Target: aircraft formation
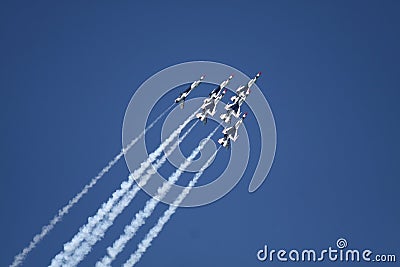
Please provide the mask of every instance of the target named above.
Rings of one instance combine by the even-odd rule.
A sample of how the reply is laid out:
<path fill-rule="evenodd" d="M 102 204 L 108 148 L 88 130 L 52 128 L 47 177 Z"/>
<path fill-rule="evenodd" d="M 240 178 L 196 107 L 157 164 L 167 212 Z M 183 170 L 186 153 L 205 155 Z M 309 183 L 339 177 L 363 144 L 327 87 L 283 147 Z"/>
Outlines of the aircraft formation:
<path fill-rule="evenodd" d="M 218 102 L 225 96 L 227 91 L 226 87 L 234 76 L 230 75 L 227 79 L 221 82 L 204 100 L 200 108 L 187 118 L 151 153 L 147 157 L 129 176 L 110 196 L 107 201 L 102 204 L 95 214 L 88 217 L 85 224 L 80 227 L 70 241 L 65 242 L 61 249 L 53 258 L 49 266 L 77 266 L 93 250 L 93 246 L 102 239 L 109 228 L 113 225 L 115 220 L 132 201 L 135 196 L 140 190 L 166 161 L 169 155 L 173 152 L 196 125 L 194 122 L 183 134 L 183 129 L 185 129 L 195 116 L 203 123 L 207 123 L 207 118 L 215 116 Z M 125 226 L 123 233 L 107 249 L 107 253 L 97 261 L 96 266 L 109 266 L 124 249 L 129 241 L 134 237 L 140 226 L 146 223 L 146 219 L 150 217 L 156 206 L 168 193 L 173 185 L 214 135 L 219 128 L 219 124 L 191 153 L 157 190 L 157 195 L 146 202 L 145 207 L 133 216 L 131 222 Z M 28 255 L 69 212 L 124 155 L 159 121 L 167 114 L 175 104 L 171 103 L 170 107 L 166 109 L 136 137 L 131 140 L 91 181 L 65 205 L 61 208 L 47 224 L 43 226 L 41 231 L 35 235 L 28 245 L 16 255 L 10 267 L 20 266 Z M 235 142 L 238 138 L 238 130 L 247 115 L 246 111 L 241 117 L 241 107 L 246 100 L 250 93 L 250 89 L 261 75 L 259 72 L 254 78 L 249 80 L 246 84 L 237 88 L 234 96 L 230 98 L 230 102 L 224 106 L 224 113 L 220 115 L 222 122 L 228 124 L 222 131 L 223 137 L 218 140 L 221 147 L 230 148 L 231 141 Z M 174 201 L 138 245 L 136 250 L 125 263 L 124 266 L 133 266 L 138 262 L 168 221 L 171 216 L 189 193 L 205 170 L 212 163 L 213 155 L 200 169 L 182 192 Z M 183 108 L 186 99 L 193 90 L 201 84 L 205 77 L 204 75 L 194 82 L 176 98 L 175 102 Z M 233 126 L 229 125 L 233 117 L 237 119 Z M 214 156 L 217 154 L 218 150 L 214 151 Z"/>
<path fill-rule="evenodd" d="M 241 114 L 241 107 L 251 92 L 250 89 L 261 75 L 259 71 L 254 78 L 248 81 L 248 83 L 237 88 L 234 96 L 231 97 L 231 102 L 225 105 L 225 113 L 220 115 L 220 119 L 227 124 L 231 124 L 232 117 L 239 118 Z M 203 102 L 200 113 L 196 114 L 197 118 L 204 123 L 207 123 L 208 116 L 212 117 L 215 115 L 218 102 L 223 98 L 227 91 L 225 88 L 233 77 L 231 74 L 227 79 L 221 82 L 219 86 L 210 92 L 208 97 Z M 236 141 L 238 137 L 238 129 L 247 115 L 247 111 L 243 115 L 233 126 L 227 127 L 222 131 L 223 137 L 218 140 L 219 144 L 226 148 L 229 148 L 231 141 Z M 179 103 L 181 108 L 184 108 L 184 103 L 189 94 L 202 82 L 206 75 L 202 75 L 199 80 L 194 82 L 175 99 L 175 103 Z"/>

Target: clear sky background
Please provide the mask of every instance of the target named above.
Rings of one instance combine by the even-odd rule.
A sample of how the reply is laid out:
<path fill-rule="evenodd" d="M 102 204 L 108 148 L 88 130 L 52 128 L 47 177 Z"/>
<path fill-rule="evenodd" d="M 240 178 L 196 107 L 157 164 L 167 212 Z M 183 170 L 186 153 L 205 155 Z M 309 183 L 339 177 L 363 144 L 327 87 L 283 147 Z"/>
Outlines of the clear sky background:
<path fill-rule="evenodd" d="M 262 70 L 263 75 L 258 82 L 270 104 L 276 121 L 278 142 L 275 160 L 267 179 L 257 192 L 251 194 L 247 192 L 253 169 L 251 165 L 238 185 L 227 196 L 212 204 L 197 208 L 179 209 L 137 266 L 264 266 L 272 263 L 257 262 L 256 252 L 266 244 L 276 249 L 307 248 L 323 249 L 333 245 L 340 236 L 346 238 L 351 248 L 368 248 L 378 253 L 394 253 L 400 258 L 399 169 L 400 132 L 399 121 L 400 2 L 393 1 L 238 1 L 223 1 L 119 1 L 2 1 L 0 5 L 0 144 L 1 152 L 0 201 L 1 223 L 0 266 L 8 266 L 13 258 L 52 217 L 64 205 L 121 149 L 121 132 L 124 113 L 131 97 L 142 82 L 161 69 L 178 63 L 195 60 L 209 60 L 228 64 L 251 76 Z M 125 163 L 122 159 L 38 246 L 26 259 L 25 266 L 46 266 L 85 221 L 129 174 Z M 91 254 L 82 262 L 82 266 L 92 266 L 149 197 L 142 192 L 117 220 Z M 124 262 L 151 226 L 167 207 L 160 204 L 154 215 L 115 262 L 116 267 Z M 214 162 L 216 174 L 225 160 Z M 248 128 L 254 127 L 254 119 L 249 115 Z M 184 143 L 181 150 L 188 151 L 194 147 Z M 324 262 L 319 265 L 342 266 L 338 263 Z M 194 130 L 206 135 L 201 127 Z M 354 263 L 350 266 L 365 266 Z"/>

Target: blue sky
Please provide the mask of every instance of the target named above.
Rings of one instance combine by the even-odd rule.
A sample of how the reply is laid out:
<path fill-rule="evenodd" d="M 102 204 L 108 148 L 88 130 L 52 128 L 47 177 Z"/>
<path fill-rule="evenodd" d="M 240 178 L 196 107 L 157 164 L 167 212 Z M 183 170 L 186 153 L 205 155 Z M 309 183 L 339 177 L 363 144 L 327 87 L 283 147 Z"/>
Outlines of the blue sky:
<path fill-rule="evenodd" d="M 124 112 L 135 90 L 150 76 L 168 66 L 192 60 L 209 60 L 228 64 L 251 76 L 260 71 L 264 72 L 258 83 L 268 100 L 275 117 L 278 141 L 275 161 L 267 179 L 258 191 L 250 195 L 247 191 L 252 169 L 251 165 L 240 183 L 224 198 L 207 206 L 189 209 L 179 209 L 137 266 L 262 266 L 266 264 L 257 261 L 256 252 L 266 244 L 275 248 L 309 248 L 322 249 L 333 245 L 339 237 L 345 237 L 352 248 L 367 248 L 384 253 L 399 253 L 399 148 L 399 80 L 400 74 L 399 3 L 395 1 L 181 1 L 136 3 L 132 1 L 110 2 L 103 1 L 89 2 L 48 1 L 30 2 L 2 1 L 0 8 L 1 59 L 0 84 L 1 150 L 0 209 L 2 216 L 0 266 L 6 266 L 52 216 L 76 194 L 121 149 L 121 132 Z M 26 259 L 26 266 L 45 266 L 85 221 L 129 174 L 125 162 L 120 161 L 38 246 Z M 91 267 L 149 197 L 142 192 L 117 220 L 104 238 L 81 265 Z M 149 228 L 167 207 L 162 204 L 117 260 L 116 267 L 125 261 Z M 339 263 L 324 262 L 319 265 L 339 266 Z M 256 127 L 250 116 L 247 128 Z M 198 127 L 198 134 L 206 134 Z"/>

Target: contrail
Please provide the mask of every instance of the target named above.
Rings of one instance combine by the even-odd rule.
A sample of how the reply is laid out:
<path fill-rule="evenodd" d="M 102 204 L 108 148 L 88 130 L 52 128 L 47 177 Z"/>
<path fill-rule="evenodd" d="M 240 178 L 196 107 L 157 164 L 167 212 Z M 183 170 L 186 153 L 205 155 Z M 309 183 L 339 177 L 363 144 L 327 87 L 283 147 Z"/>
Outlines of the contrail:
<path fill-rule="evenodd" d="M 21 265 L 24 260 L 27 256 L 36 246 L 55 226 L 69 211 L 83 196 L 87 194 L 90 189 L 95 186 L 98 181 L 114 166 L 125 153 L 131 149 L 144 134 L 149 130 L 170 110 L 173 105 L 168 108 L 161 114 L 145 129 L 134 139 L 113 158 L 97 175 L 76 195 L 67 203 L 63 208 L 59 209 L 55 216 L 51 219 L 47 225 L 43 226 L 41 232 L 35 235 L 27 247 L 26 247 L 18 254 L 14 258 L 14 260 L 10 267 L 15 267 Z"/>
<path fill-rule="evenodd" d="M 152 241 L 156 238 L 170 218 L 175 212 L 181 203 L 189 193 L 205 170 L 209 166 L 221 147 L 219 147 L 210 158 L 202 167 L 199 171 L 189 183 L 189 184 L 169 207 L 164 213 L 162 217 L 160 217 L 156 225 L 151 229 L 149 231 L 144 239 L 139 244 L 137 249 L 123 265 L 125 267 L 130 267 L 135 265 L 140 259 L 146 251 L 151 245 Z"/>
<path fill-rule="evenodd" d="M 207 138 L 202 141 L 198 146 L 198 147 L 193 150 L 191 154 L 179 167 L 169 178 L 157 191 L 157 195 L 146 202 L 144 209 L 138 212 L 135 216 L 130 224 L 125 227 L 124 232 L 113 244 L 112 246 L 107 248 L 107 255 L 104 256 L 101 261 L 98 261 L 96 265 L 97 267 L 104 266 L 110 266 L 111 263 L 116 257 L 122 251 L 129 240 L 131 240 L 136 233 L 139 228 L 144 224 L 146 219 L 151 215 L 154 210 L 156 206 L 160 201 L 169 191 L 171 187 L 179 178 L 186 168 L 190 165 L 193 160 L 203 148 L 217 130 L 219 126 L 218 126 L 209 134 Z"/>
<path fill-rule="evenodd" d="M 190 116 L 167 138 L 155 151 L 151 153 L 145 161 L 141 163 L 141 166 L 128 176 L 128 180 L 121 183 L 120 189 L 116 190 L 108 200 L 107 202 L 103 203 L 94 216 L 88 218 L 87 224 L 81 227 L 76 235 L 72 239 L 71 241 L 64 244 L 64 250 L 54 257 L 50 266 L 65 266 L 65 264 L 70 258 L 70 257 L 85 239 L 86 237 L 90 235 L 91 231 L 110 211 L 117 201 L 129 191 L 132 186 L 141 176 L 151 164 L 162 152 L 180 133 L 183 129 L 194 117 L 197 111 Z M 139 180 L 140 183 L 146 183 L 142 180 Z"/>
<path fill-rule="evenodd" d="M 104 219 L 97 224 L 94 229 L 87 233 L 85 239 L 69 258 L 66 264 L 70 266 L 75 266 L 90 252 L 92 248 L 99 240 L 103 238 L 107 230 L 113 223 L 115 219 L 130 203 L 138 191 L 139 191 L 142 185 L 143 187 L 153 174 L 164 164 L 166 160 L 183 140 L 191 131 L 196 125 L 198 122 L 197 120 L 169 149 L 161 158 L 157 160 L 153 167 L 148 169 L 145 175 L 141 176 L 139 180 L 139 186 L 134 186 L 130 191 L 126 193 L 118 203 L 112 207 L 111 211 L 106 215 Z"/>

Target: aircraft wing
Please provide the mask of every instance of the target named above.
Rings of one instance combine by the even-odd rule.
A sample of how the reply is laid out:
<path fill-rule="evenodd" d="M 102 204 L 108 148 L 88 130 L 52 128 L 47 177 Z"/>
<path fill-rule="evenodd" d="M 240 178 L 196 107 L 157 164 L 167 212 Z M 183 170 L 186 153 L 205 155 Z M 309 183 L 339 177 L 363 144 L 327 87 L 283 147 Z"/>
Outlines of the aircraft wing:
<path fill-rule="evenodd" d="M 233 104 L 231 108 L 234 113 L 238 113 L 238 112 L 240 109 L 240 107 L 238 103 L 235 103 L 234 106 Z"/>
<path fill-rule="evenodd" d="M 230 133 L 234 127 L 233 126 L 231 127 L 226 128 L 221 132 L 225 135 L 226 135 L 227 138 L 229 138 Z"/>
<path fill-rule="evenodd" d="M 184 91 L 183 91 L 182 95 L 184 93 L 188 93 L 192 90 L 191 87 L 189 87 Z"/>
<path fill-rule="evenodd" d="M 240 86 L 236 91 L 237 94 L 241 94 L 240 93 L 245 91 L 246 87 L 245 89 L 245 86 Z"/>
<path fill-rule="evenodd" d="M 226 104 L 225 109 L 226 110 L 231 110 L 236 109 L 236 106 L 238 106 L 238 101 L 233 102 L 235 103 Z"/>
<path fill-rule="evenodd" d="M 237 118 L 239 117 L 241 112 L 240 109 L 240 105 L 238 105 L 236 106 L 235 104 L 235 109 L 233 109 L 232 114 L 233 116 Z"/>
<path fill-rule="evenodd" d="M 219 85 L 218 87 L 211 91 L 209 95 L 210 97 L 214 94 L 218 94 L 219 93 L 221 89 Z"/>
<path fill-rule="evenodd" d="M 232 134 L 230 137 L 231 140 L 235 142 L 236 141 L 238 137 L 237 130 L 236 130 L 233 136 Z"/>
<path fill-rule="evenodd" d="M 212 101 L 209 102 L 204 104 L 203 105 L 202 107 L 207 110 L 212 110 L 214 107 L 214 102 Z"/>

